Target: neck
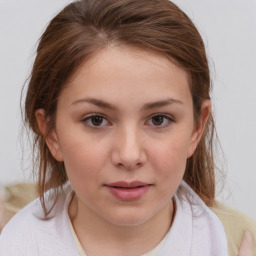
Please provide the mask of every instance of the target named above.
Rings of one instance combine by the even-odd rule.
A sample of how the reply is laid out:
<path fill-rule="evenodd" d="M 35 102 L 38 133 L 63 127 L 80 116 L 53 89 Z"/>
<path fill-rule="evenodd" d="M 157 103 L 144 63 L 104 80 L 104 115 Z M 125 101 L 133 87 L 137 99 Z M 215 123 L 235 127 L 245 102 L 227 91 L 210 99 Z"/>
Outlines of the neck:
<path fill-rule="evenodd" d="M 174 212 L 174 208 L 171 202 L 153 217 L 141 224 L 130 226 L 120 226 L 109 222 L 98 215 L 86 207 L 84 205 L 75 195 L 70 204 L 69 211 L 69 215 L 77 236 L 85 252 L 89 255 L 124 255 L 122 256 L 131 255 L 141 255 L 151 250 L 159 244 L 170 228 L 173 218 Z"/>

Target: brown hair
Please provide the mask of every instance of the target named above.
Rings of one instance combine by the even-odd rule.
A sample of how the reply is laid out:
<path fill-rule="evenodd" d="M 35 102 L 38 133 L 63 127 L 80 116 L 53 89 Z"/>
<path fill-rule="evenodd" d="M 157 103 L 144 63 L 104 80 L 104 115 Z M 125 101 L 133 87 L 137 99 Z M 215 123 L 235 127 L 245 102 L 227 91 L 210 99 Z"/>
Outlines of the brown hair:
<path fill-rule="evenodd" d="M 44 193 L 51 188 L 56 192 L 65 184 L 68 179 L 65 170 L 64 163 L 56 161 L 51 154 L 45 142 L 44 136 L 40 133 L 35 116 L 35 111 L 41 108 L 45 110 L 45 116 L 48 121 L 48 133 L 54 128 L 58 96 L 68 80 L 78 67 L 94 53 L 110 44 L 121 44 L 155 51 L 166 56 L 190 74 L 190 88 L 193 100 L 195 122 L 200 115 L 202 100 L 209 99 L 210 87 L 210 79 L 208 63 L 203 41 L 198 31 L 187 15 L 174 4 L 168 0 L 80 0 L 68 5 L 55 17 L 51 21 L 40 39 L 28 87 L 25 105 L 25 120 L 34 133 L 34 153 L 36 154 L 34 164 L 39 164 L 35 170 L 38 175 L 38 182 L 40 198 L 46 214 L 50 211 L 45 208 Z M 213 150 L 214 120 L 210 114 L 202 139 L 192 157 L 188 159 L 184 179 L 203 200 L 209 207 L 213 204 L 215 196 L 215 183 Z M 57 200 L 57 193 L 54 198 Z"/>

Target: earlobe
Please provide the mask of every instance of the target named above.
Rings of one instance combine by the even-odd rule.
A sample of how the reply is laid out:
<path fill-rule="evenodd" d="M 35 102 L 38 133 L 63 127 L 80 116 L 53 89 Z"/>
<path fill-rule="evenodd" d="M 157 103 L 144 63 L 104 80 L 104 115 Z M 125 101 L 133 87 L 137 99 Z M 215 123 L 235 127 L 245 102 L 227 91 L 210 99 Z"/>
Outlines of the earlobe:
<path fill-rule="evenodd" d="M 35 113 L 36 118 L 39 130 L 43 136 L 48 147 L 51 152 L 52 156 L 58 161 L 63 161 L 63 158 L 61 150 L 59 143 L 58 137 L 56 132 L 55 129 L 52 129 L 49 133 L 48 131 L 47 122 L 45 117 L 45 113 L 44 109 L 37 109 Z"/>
<path fill-rule="evenodd" d="M 191 143 L 189 148 L 187 158 L 188 156 L 188 158 L 192 156 L 198 145 L 203 134 L 205 127 L 206 124 L 211 112 L 211 104 L 210 100 L 204 100 L 201 107 L 201 115 L 199 120 L 198 121 L 197 125 L 196 125 L 191 138 Z"/>

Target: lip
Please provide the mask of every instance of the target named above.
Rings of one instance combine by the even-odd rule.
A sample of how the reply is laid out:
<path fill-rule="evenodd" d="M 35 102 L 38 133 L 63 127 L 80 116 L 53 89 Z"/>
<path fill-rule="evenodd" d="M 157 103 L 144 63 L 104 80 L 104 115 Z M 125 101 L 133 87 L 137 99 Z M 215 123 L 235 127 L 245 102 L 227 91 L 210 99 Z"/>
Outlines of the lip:
<path fill-rule="evenodd" d="M 133 201 L 138 200 L 144 196 L 148 191 L 152 184 L 150 184 L 138 181 L 128 182 L 122 181 L 118 181 L 120 182 L 109 183 L 111 184 L 106 184 L 105 186 L 114 197 L 120 200 L 125 201 Z"/>

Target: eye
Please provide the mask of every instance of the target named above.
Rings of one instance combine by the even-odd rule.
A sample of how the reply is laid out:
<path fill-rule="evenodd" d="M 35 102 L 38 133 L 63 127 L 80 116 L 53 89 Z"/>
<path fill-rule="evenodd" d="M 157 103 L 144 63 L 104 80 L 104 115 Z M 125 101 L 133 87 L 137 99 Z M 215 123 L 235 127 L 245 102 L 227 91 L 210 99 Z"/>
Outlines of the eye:
<path fill-rule="evenodd" d="M 82 122 L 86 124 L 87 126 L 94 127 L 100 127 L 109 125 L 109 122 L 104 116 L 95 114 L 96 115 L 92 115 L 85 117 L 86 118 L 82 119 Z"/>
<path fill-rule="evenodd" d="M 159 115 L 155 115 L 150 118 L 147 122 L 147 124 L 158 127 L 165 127 L 169 126 L 171 122 L 174 122 L 173 118 L 172 118 L 169 116 L 161 114 L 157 114 Z"/>

